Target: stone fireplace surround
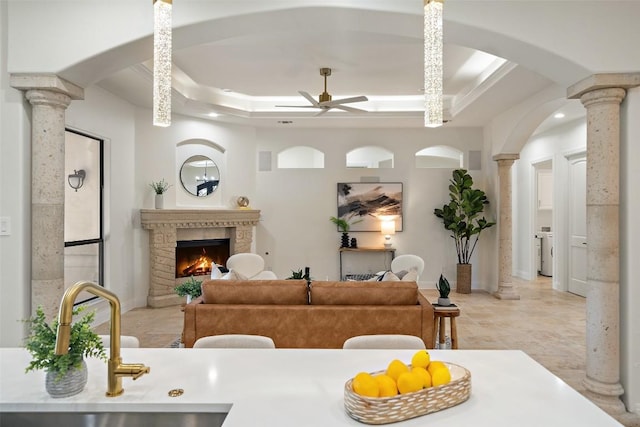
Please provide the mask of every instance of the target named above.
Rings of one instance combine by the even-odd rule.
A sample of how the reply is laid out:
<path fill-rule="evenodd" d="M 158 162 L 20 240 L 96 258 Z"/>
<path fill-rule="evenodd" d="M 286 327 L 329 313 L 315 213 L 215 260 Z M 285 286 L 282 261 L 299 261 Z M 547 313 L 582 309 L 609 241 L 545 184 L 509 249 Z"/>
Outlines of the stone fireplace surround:
<path fill-rule="evenodd" d="M 250 252 L 253 236 L 253 227 L 258 224 L 261 210 L 243 209 L 228 210 L 224 209 L 193 210 L 171 209 L 156 209 L 154 210 L 140 210 L 142 228 L 149 230 L 149 293 L 147 299 L 148 306 L 155 308 L 181 304 L 184 299 L 177 295 L 173 289 L 176 285 L 175 272 L 175 253 L 177 241 L 230 238 L 230 254 Z"/>

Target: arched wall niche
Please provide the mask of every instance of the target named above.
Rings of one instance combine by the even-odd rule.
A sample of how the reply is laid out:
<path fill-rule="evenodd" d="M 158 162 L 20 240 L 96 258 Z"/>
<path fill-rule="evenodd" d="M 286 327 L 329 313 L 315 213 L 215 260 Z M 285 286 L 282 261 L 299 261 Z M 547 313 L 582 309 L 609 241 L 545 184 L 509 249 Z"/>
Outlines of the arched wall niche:
<path fill-rule="evenodd" d="M 306 146 L 293 146 L 279 152 L 277 156 L 277 169 L 299 169 L 324 168 L 324 153 L 321 151 L 312 147 Z"/>
<path fill-rule="evenodd" d="M 462 151 L 449 146 L 440 145 L 440 146 L 427 147 L 415 153 L 415 168 L 440 168 L 455 169 L 462 168 L 464 163 L 464 155 Z"/>
<path fill-rule="evenodd" d="M 394 168 L 394 153 L 386 148 L 375 146 L 365 146 L 363 147 L 356 148 L 346 153 L 346 168 Z"/>

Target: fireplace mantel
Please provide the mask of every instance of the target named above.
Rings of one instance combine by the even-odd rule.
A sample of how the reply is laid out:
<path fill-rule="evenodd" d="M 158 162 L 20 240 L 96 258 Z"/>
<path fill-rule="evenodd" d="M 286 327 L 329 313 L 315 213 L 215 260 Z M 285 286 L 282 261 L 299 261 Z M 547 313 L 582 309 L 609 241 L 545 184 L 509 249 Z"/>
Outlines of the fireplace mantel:
<path fill-rule="evenodd" d="M 260 215 L 260 210 L 246 209 L 235 209 L 231 210 L 215 209 L 204 210 L 156 209 L 151 209 L 147 210 L 141 210 L 141 219 L 142 227 L 146 229 L 151 229 L 161 227 L 194 228 L 226 227 L 247 226 L 253 226 L 258 223 Z"/>
<path fill-rule="evenodd" d="M 152 307 L 163 307 L 183 303 L 183 298 L 177 296 L 173 288 L 176 284 L 175 273 L 175 252 L 178 240 L 195 240 L 205 238 L 230 238 L 230 254 L 250 252 L 253 236 L 253 227 L 258 224 L 260 216 L 260 210 L 247 209 L 158 209 L 150 210 L 142 209 L 140 213 L 142 228 L 149 230 L 149 292 L 147 300 L 148 305 Z"/>

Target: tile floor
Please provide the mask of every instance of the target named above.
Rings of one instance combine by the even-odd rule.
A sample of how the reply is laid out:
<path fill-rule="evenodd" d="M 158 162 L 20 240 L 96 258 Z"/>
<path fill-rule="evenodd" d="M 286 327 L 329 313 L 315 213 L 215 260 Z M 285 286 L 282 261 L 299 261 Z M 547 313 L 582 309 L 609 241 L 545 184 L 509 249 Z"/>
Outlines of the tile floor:
<path fill-rule="evenodd" d="M 457 321 L 459 349 L 518 349 L 522 350 L 578 391 L 584 391 L 582 383 L 585 373 L 585 299 L 574 294 L 552 290 L 550 278 L 539 277 L 536 281 L 525 281 L 514 278 L 514 284 L 522 299 L 513 301 L 497 299 L 485 291 L 475 291 L 470 294 L 451 293 L 450 299 L 461 308 L 461 314 Z M 122 315 L 122 334 L 138 336 L 142 347 L 167 347 L 182 333 L 183 314 L 179 306 L 163 308 L 137 308 Z M 436 301 L 438 293 L 436 289 L 422 289 L 423 294 L 431 301 Z M 108 333 L 108 324 L 102 324 L 95 329 L 99 333 Z"/>

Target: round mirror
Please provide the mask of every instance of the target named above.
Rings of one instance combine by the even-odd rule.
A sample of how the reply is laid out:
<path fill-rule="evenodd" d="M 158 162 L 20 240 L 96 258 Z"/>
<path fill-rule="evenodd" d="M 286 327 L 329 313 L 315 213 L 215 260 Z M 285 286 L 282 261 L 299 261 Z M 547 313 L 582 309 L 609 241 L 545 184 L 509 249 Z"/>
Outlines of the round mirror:
<path fill-rule="evenodd" d="M 207 196 L 215 191 L 219 184 L 220 175 L 219 170 L 214 161 L 207 157 L 202 155 L 196 155 L 187 159 L 183 164 L 180 171 L 180 176 L 181 182 L 186 191 L 193 195 L 200 197 Z"/>

